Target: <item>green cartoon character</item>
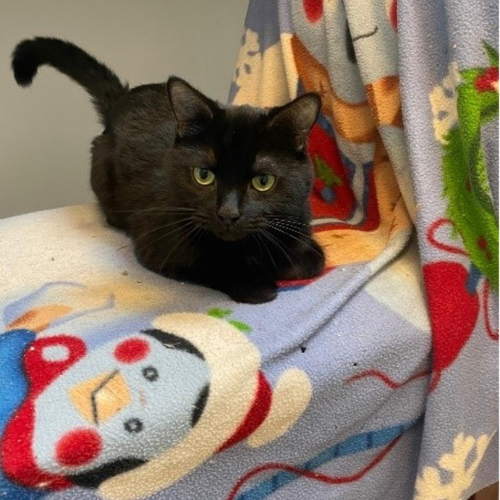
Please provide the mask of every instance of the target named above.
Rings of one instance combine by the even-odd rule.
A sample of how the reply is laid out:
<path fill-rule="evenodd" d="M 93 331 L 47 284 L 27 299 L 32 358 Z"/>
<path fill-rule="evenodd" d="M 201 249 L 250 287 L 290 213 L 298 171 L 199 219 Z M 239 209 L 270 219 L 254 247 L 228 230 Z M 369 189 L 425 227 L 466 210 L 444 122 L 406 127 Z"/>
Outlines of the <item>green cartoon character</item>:
<path fill-rule="evenodd" d="M 481 128 L 498 118 L 499 106 L 498 82 L 499 78 L 498 52 L 485 42 L 484 46 L 490 65 L 487 69 L 479 67 L 459 71 L 454 64 L 450 65 L 450 74 L 443 80 L 442 85 L 435 88 L 430 97 L 434 118 L 435 137 L 443 144 L 443 170 L 444 194 L 448 202 L 447 216 L 462 239 L 473 264 L 490 282 L 498 290 L 498 223 L 493 206 L 484 150 L 481 139 Z"/>

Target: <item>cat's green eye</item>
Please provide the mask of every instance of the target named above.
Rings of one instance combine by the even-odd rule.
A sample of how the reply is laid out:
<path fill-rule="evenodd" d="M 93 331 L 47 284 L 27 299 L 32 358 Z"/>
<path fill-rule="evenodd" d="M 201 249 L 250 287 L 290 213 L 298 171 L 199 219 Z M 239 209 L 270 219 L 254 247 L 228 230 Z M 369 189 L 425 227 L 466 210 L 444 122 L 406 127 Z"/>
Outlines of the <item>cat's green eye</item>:
<path fill-rule="evenodd" d="M 210 169 L 203 167 L 195 167 L 193 171 L 196 182 L 204 186 L 212 185 L 215 180 L 215 175 Z"/>
<path fill-rule="evenodd" d="M 253 177 L 251 183 L 254 189 L 258 191 L 263 192 L 270 190 L 274 185 L 277 179 L 272 175 L 263 174 Z"/>

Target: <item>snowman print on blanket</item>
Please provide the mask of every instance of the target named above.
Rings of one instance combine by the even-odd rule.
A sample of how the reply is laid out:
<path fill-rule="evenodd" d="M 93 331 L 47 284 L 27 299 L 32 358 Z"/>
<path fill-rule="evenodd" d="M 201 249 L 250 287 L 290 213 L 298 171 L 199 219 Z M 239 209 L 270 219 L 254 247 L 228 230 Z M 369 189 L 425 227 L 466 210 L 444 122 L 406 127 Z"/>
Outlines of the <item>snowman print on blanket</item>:
<path fill-rule="evenodd" d="M 24 398 L 11 408 L 0 429 L 1 487 L 21 498 L 37 498 L 50 492 L 78 486 L 95 489 L 102 498 L 136 499 L 145 497 L 176 482 L 215 454 L 244 440 L 252 447 L 261 446 L 279 437 L 295 423 L 308 406 L 312 391 L 308 376 L 301 370 L 294 368 L 285 370 L 273 389 L 260 369 L 260 354 L 247 337 L 248 327 L 240 322 L 228 320 L 216 310 L 215 314 L 179 313 L 162 315 L 135 333 L 117 337 L 92 349 L 87 346 L 83 338 L 71 333 L 70 322 L 58 333 L 48 335 L 39 329 L 12 328 L 0 337 L 6 347 L 21 339 L 17 360 L 17 372 L 25 378 Z"/>
<path fill-rule="evenodd" d="M 41 338 L 32 343 L 24 355 L 24 366 L 30 382 L 30 388 L 27 398 L 4 433 L 2 448 L 5 457 L 3 465 L 8 476 L 25 486 L 58 489 L 68 482 L 96 488 L 104 479 L 140 465 L 181 440 L 196 423 L 208 391 L 209 371 L 203 356 L 192 345 L 173 335 L 151 329 L 107 344 L 92 352 L 88 352 L 83 341 L 77 337 L 62 335 Z M 30 447 L 19 447 L 19 436 L 32 433 Z"/>

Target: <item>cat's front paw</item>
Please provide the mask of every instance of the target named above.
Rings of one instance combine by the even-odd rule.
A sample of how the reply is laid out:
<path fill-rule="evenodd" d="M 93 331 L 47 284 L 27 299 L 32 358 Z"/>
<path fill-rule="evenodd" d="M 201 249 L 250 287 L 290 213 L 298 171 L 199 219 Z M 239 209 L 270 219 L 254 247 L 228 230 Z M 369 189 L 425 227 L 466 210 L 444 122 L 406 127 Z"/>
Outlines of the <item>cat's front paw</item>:
<path fill-rule="evenodd" d="M 323 272 L 325 265 L 325 257 L 322 248 L 312 239 L 309 246 L 296 258 L 296 262 L 292 265 L 281 271 L 278 278 L 280 280 L 297 280 L 310 279 L 318 276 Z"/>
<path fill-rule="evenodd" d="M 229 295 L 231 299 L 236 302 L 254 304 L 259 304 L 269 302 L 275 299 L 277 295 L 277 286 L 274 284 L 240 284 L 236 285 L 227 286 L 223 291 Z"/>

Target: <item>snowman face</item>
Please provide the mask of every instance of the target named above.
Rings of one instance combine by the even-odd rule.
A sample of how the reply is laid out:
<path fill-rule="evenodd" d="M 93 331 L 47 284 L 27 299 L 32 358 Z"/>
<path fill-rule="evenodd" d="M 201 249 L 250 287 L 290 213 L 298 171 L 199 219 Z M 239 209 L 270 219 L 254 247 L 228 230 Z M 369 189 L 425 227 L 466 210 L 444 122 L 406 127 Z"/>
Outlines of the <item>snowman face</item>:
<path fill-rule="evenodd" d="M 92 351 L 62 374 L 36 399 L 33 449 L 39 468 L 48 472 L 67 475 L 77 480 L 80 475 L 83 483 L 99 482 L 110 476 L 144 463 L 181 441 L 196 423 L 203 410 L 208 393 L 210 374 L 204 358 L 189 342 L 160 330 L 148 330 L 106 343 Z M 69 354 L 66 346 L 51 345 L 41 354 L 46 362 L 62 362 Z"/>

